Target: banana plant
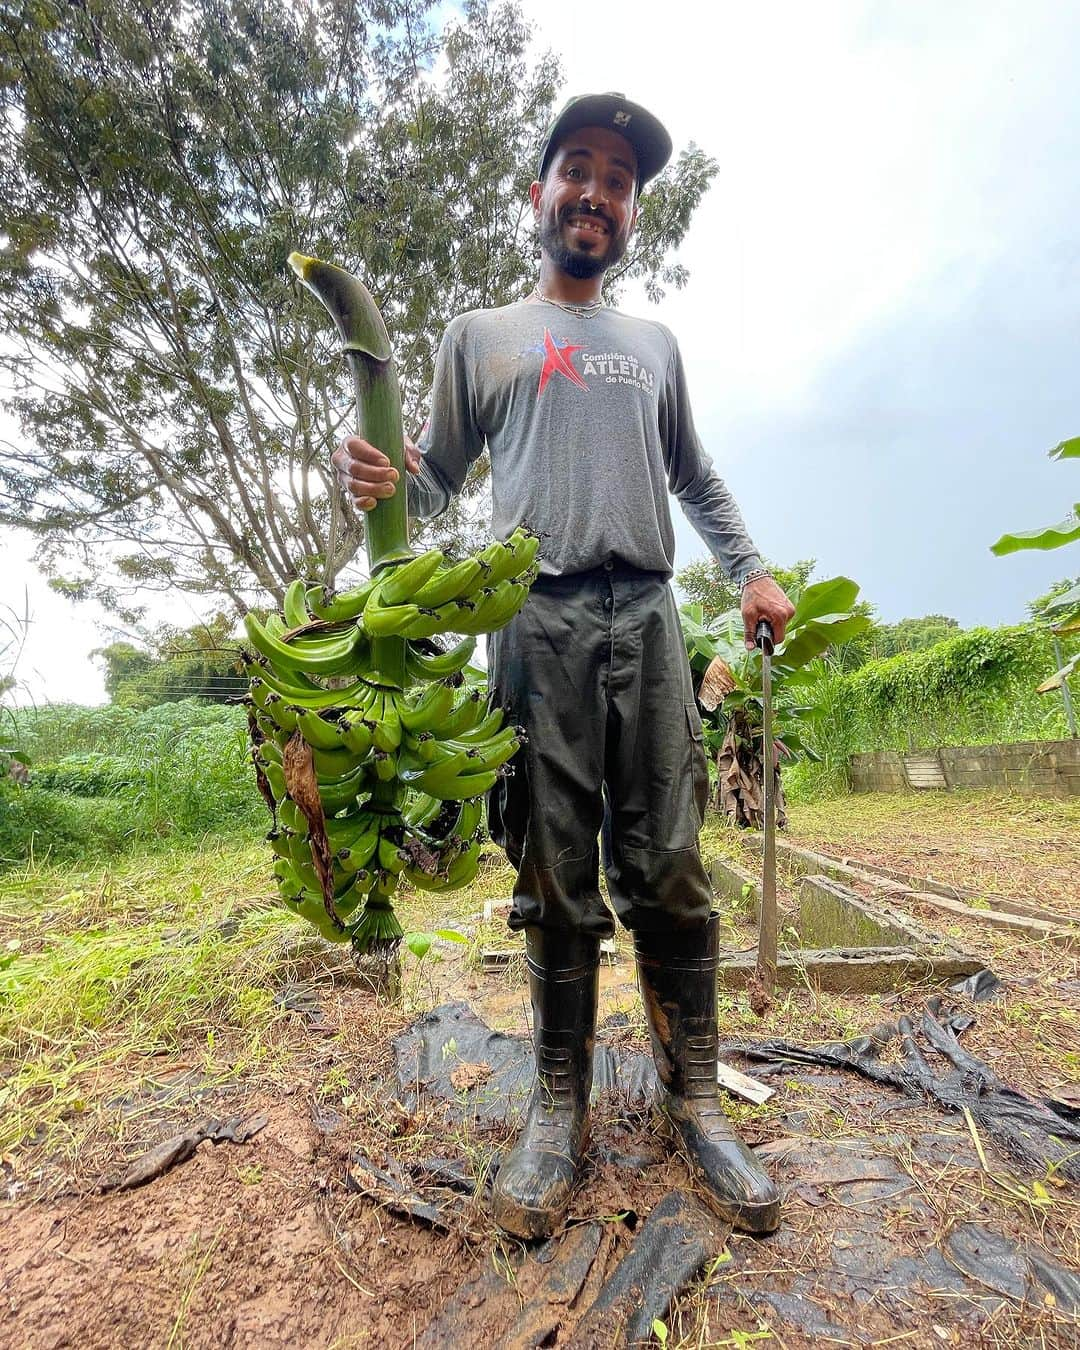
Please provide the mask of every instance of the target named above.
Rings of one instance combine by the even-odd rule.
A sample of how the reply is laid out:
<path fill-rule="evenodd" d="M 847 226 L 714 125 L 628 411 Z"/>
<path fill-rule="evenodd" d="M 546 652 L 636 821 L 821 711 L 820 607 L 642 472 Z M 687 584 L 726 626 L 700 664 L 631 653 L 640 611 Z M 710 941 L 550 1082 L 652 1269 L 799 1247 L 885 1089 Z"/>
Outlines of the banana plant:
<path fill-rule="evenodd" d="M 275 821 L 268 837 L 277 858 L 273 872 L 284 904 L 332 941 L 349 941 L 360 956 L 375 952 L 389 962 L 404 934 L 391 899 L 402 878 L 423 889 L 443 892 L 469 883 L 476 875 L 480 857 L 483 796 L 505 773 L 524 736 L 520 728 L 502 726 L 503 716 L 465 676 L 477 635 L 500 629 L 521 609 L 536 571 L 539 537 L 523 526 L 466 559 L 448 558 L 439 548 L 416 553 L 410 546 L 407 494 L 402 489 L 365 514 L 369 577 L 339 595 L 295 577 L 285 592 L 283 615 L 245 616 L 250 728 L 257 783 Z M 294 252 L 289 265 L 331 314 L 353 375 L 358 433 L 384 451 L 405 482 L 400 394 L 389 337 L 375 301 L 357 278 L 330 264 Z M 449 648 L 432 641 L 439 635 L 454 635 Z"/>
<path fill-rule="evenodd" d="M 1060 689 L 1065 700 L 1066 713 L 1072 726 L 1073 718 L 1067 680 L 1080 668 L 1080 653 L 1067 661 L 1063 659 L 1057 636 L 1080 633 L 1080 582 L 1061 595 L 1057 595 L 1044 616 L 1050 620 L 1059 669 L 1038 687 L 1037 692 L 1044 693 Z M 1007 533 L 991 546 L 991 551 L 999 557 L 1019 551 L 1035 549 L 1045 551 L 1052 550 L 1080 540 L 1080 502 L 1076 502 L 1069 515 L 1054 525 L 1028 531 Z M 1080 437 L 1062 441 L 1048 453 L 1052 459 L 1080 459 Z"/>
<path fill-rule="evenodd" d="M 806 694 L 822 673 L 821 660 L 827 650 L 861 634 L 871 623 L 870 617 L 852 612 L 860 587 L 848 578 L 838 577 L 808 585 L 795 599 L 796 611 L 772 660 L 774 746 L 763 748 L 762 710 L 763 704 L 761 652 L 745 650 L 743 616 L 735 609 L 704 625 L 700 605 L 680 606 L 683 634 L 702 714 L 705 744 L 717 767 L 716 806 L 736 824 L 746 828 L 761 828 L 763 807 L 762 790 L 766 761 L 775 776 L 778 827 L 786 825 L 785 803 L 779 771 L 781 759 L 818 758 L 805 736 L 819 713 Z"/>

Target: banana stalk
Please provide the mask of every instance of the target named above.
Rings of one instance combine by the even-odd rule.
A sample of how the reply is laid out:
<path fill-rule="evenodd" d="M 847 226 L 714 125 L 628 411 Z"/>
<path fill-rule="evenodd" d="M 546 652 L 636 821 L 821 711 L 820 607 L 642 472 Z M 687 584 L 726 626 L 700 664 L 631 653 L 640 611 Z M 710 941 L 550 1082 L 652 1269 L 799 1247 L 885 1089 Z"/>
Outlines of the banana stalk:
<path fill-rule="evenodd" d="M 248 617 L 248 639 L 258 655 L 248 660 L 253 756 L 260 789 L 276 819 L 271 835 L 279 893 L 288 907 L 333 941 L 350 940 L 359 955 L 374 951 L 388 961 L 403 935 L 391 901 L 402 874 L 415 886 L 440 892 L 470 883 L 479 865 L 482 795 L 505 773 L 524 736 L 520 728 L 505 728 L 498 710 L 485 716 L 459 675 L 474 650 L 474 634 L 493 631 L 513 619 L 535 575 L 539 537 L 522 527 L 467 559 L 449 559 L 437 548 L 415 556 L 410 547 L 400 394 L 388 333 L 371 295 L 356 278 L 329 264 L 293 253 L 289 265 L 333 317 L 354 382 L 358 433 L 385 453 L 399 474 L 399 490 L 365 515 L 370 580 L 339 596 L 296 579 L 286 593 L 284 619 Z M 433 654 L 428 637 L 448 633 L 471 635 L 448 650 Z M 346 677 L 349 683 L 336 691 L 320 681 Z"/>

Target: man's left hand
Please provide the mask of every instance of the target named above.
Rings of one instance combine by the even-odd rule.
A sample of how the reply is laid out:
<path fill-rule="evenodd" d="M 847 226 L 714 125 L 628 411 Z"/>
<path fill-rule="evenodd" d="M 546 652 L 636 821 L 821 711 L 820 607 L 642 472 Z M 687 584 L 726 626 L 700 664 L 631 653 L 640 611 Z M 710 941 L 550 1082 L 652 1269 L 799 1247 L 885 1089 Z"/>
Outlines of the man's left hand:
<path fill-rule="evenodd" d="M 778 645 L 783 641 L 787 625 L 795 611 L 787 596 L 774 580 L 766 577 L 751 582 L 743 589 L 741 597 L 741 611 L 744 623 L 745 645 L 749 651 L 756 647 L 755 634 L 758 624 L 763 620 L 768 621 L 772 628 L 774 645 Z"/>

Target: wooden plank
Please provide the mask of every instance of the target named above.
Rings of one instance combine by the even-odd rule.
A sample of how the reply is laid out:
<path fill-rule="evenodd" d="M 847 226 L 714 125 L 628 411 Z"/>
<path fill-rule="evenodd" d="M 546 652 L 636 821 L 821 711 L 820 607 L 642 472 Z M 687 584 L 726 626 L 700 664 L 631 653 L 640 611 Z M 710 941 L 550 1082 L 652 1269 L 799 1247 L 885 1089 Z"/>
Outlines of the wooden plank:
<path fill-rule="evenodd" d="M 757 1104 L 762 1104 L 775 1094 L 775 1089 L 745 1074 L 722 1061 L 717 1061 L 717 1077 L 719 1085 L 729 1092 Z"/>
<path fill-rule="evenodd" d="M 495 971 L 504 970 L 517 961 L 524 962 L 525 951 L 523 943 L 511 948 L 490 948 L 481 950 L 482 967 L 483 971 Z M 618 953 L 613 939 L 603 939 L 600 944 L 600 961 L 602 965 L 613 966 L 618 963 Z"/>

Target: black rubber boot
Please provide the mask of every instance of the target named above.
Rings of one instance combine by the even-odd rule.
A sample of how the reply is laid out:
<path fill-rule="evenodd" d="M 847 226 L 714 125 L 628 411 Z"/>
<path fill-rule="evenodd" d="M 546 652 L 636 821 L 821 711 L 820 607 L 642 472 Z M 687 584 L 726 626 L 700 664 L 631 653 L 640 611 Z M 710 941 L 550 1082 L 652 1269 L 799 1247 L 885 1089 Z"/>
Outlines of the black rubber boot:
<path fill-rule="evenodd" d="M 713 915 L 705 927 L 656 933 L 634 932 L 638 972 L 657 1070 L 665 1090 L 661 1106 L 674 1124 L 718 1214 L 743 1231 L 758 1234 L 773 1232 L 780 1222 L 779 1192 L 751 1150 L 736 1136 L 719 1100 L 716 1072 L 718 1054 L 717 991 L 719 920 Z"/>
<path fill-rule="evenodd" d="M 591 1088 L 598 990 L 599 940 L 568 931 L 546 931 L 531 927 L 525 930 L 536 1060 L 536 1077 L 524 1126 L 514 1146 L 501 1165 L 494 1184 L 493 1215 L 500 1227 L 517 1237 L 532 1239 L 550 1236 L 564 1216 L 579 1171 L 588 1128 L 588 1105 Z"/>

